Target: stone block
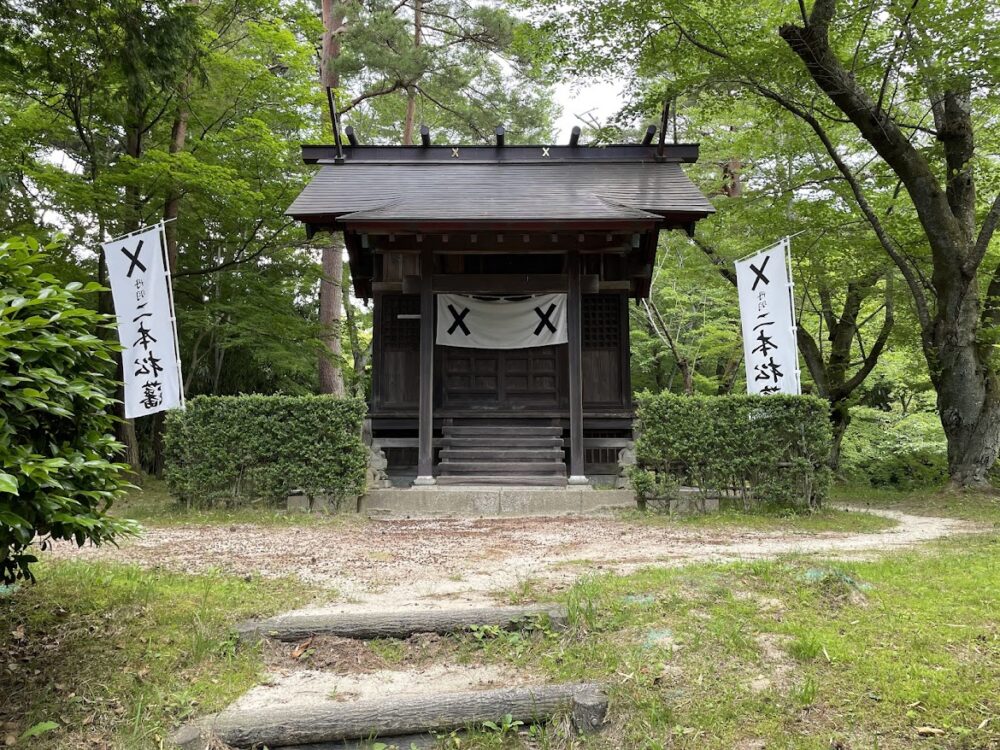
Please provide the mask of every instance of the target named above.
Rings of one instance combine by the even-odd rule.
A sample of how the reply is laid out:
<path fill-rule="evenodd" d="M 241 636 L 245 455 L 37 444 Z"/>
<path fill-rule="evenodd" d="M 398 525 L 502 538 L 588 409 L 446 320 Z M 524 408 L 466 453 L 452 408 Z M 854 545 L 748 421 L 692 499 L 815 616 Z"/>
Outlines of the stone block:
<path fill-rule="evenodd" d="M 688 515 L 715 512 L 719 511 L 719 501 L 718 497 L 712 496 L 705 496 L 698 492 L 689 490 L 687 491 L 682 490 L 678 498 L 670 500 L 670 513 L 678 515 Z"/>
<path fill-rule="evenodd" d="M 310 498 L 303 494 L 292 494 L 288 496 L 286 506 L 288 511 L 301 512 L 309 512 L 311 509 Z"/>

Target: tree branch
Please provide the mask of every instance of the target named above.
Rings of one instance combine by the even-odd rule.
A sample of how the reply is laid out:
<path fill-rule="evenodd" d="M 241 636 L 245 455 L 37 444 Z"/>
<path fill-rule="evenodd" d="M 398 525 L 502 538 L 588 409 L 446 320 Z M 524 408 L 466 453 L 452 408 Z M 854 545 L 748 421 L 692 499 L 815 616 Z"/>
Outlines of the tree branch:
<path fill-rule="evenodd" d="M 692 237 L 692 242 L 704 252 L 723 278 L 730 282 L 733 286 L 737 286 L 737 280 L 735 272 L 729 268 L 730 263 L 719 255 L 717 250 L 700 239 L 696 237 Z"/>
<path fill-rule="evenodd" d="M 929 333 L 931 325 L 931 317 L 922 283 L 918 275 L 906 259 L 897 249 L 865 195 L 857 178 L 840 155 L 826 131 L 811 113 L 792 103 L 781 95 L 757 83 L 745 82 L 764 96 L 803 120 L 813 129 L 850 188 L 857 204 L 864 214 L 884 249 L 901 271 L 913 295 L 919 322 L 925 339 Z"/>
<path fill-rule="evenodd" d="M 980 230 L 971 256 L 969 262 L 974 269 L 977 268 L 985 256 L 1000 218 L 1000 194 L 998 194 L 985 218 Z"/>
<path fill-rule="evenodd" d="M 836 0 L 815 0 L 809 26 L 803 27 L 787 24 L 780 28 L 779 34 L 802 61 L 813 80 L 826 95 L 851 121 L 865 139 L 904 182 L 930 244 L 937 268 L 954 267 L 959 258 L 953 256 L 961 230 L 943 189 L 925 157 L 917 151 L 892 118 L 878 108 L 867 93 L 841 64 L 829 43 L 829 26 L 835 12 Z"/>

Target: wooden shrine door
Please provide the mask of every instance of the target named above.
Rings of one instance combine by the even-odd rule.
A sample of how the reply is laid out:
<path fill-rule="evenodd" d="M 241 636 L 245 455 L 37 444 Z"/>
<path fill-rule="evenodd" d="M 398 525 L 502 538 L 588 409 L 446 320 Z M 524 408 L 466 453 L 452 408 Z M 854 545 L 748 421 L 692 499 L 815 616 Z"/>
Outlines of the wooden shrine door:
<path fill-rule="evenodd" d="M 440 409 L 446 410 L 501 412 L 515 412 L 531 410 L 558 410 L 567 408 L 568 396 L 566 388 L 567 346 L 562 345 L 505 350 L 493 350 L 437 346 L 438 361 L 437 365 Z"/>

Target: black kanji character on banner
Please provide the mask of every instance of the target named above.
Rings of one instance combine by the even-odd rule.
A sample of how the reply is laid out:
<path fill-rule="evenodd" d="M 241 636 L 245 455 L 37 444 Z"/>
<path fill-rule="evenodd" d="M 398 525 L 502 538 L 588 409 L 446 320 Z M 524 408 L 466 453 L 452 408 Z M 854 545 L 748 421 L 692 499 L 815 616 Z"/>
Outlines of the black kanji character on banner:
<path fill-rule="evenodd" d="M 135 376 L 144 375 L 151 375 L 155 377 L 164 370 L 160 364 L 162 360 L 158 358 L 150 351 L 145 357 L 135 359 L 135 364 L 138 369 L 135 370 Z"/>
<path fill-rule="evenodd" d="M 162 388 L 162 384 L 158 381 L 148 381 L 143 384 L 143 396 L 140 402 L 144 408 L 150 409 L 161 405 L 163 401 Z"/>
<path fill-rule="evenodd" d="M 773 357 L 770 357 L 768 362 L 754 365 L 754 368 L 757 374 L 754 378 L 755 382 L 760 381 L 772 381 L 776 383 L 783 377 L 783 373 L 779 370 L 779 364 L 774 361 Z"/>
<path fill-rule="evenodd" d="M 755 340 L 759 342 L 759 345 L 752 350 L 753 353 L 759 353 L 763 356 L 768 356 L 770 351 L 778 348 L 771 337 L 765 335 L 765 331 L 761 330 Z"/>
<path fill-rule="evenodd" d="M 142 346 L 144 350 L 148 351 L 150 343 L 154 343 L 158 340 L 151 335 L 150 331 L 146 329 L 144 323 L 140 323 L 138 329 L 139 337 L 132 345 L 133 347 L 138 346 Z"/>

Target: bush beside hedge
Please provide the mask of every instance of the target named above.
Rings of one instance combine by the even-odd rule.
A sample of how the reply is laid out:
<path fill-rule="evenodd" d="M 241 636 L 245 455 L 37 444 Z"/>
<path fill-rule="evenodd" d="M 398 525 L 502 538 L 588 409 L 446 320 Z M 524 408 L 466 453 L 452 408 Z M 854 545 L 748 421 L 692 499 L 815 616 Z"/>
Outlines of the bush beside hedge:
<path fill-rule="evenodd" d="M 828 466 L 831 444 L 828 404 L 823 399 L 807 396 L 684 396 L 668 393 L 640 395 L 638 413 L 637 459 L 640 466 L 658 473 L 664 472 L 705 492 L 739 499 L 746 508 L 767 504 L 815 508 L 826 498 L 832 475 Z"/>
<path fill-rule="evenodd" d="M 916 412 L 903 416 L 897 413 L 859 407 L 852 410 L 852 420 L 843 441 L 840 472 L 846 481 L 884 488 L 909 489 L 942 485 L 948 478 L 947 445 L 939 417 L 934 412 Z"/>
<path fill-rule="evenodd" d="M 256 501 L 283 502 L 291 491 L 300 490 L 313 497 L 330 496 L 340 500 L 356 497 L 364 492 L 368 453 L 360 437 L 366 410 L 364 401 L 323 396 L 270 396 L 249 395 L 219 397 L 199 396 L 189 401 L 186 410 L 169 413 L 166 424 L 165 447 L 165 474 L 172 493 L 190 505 L 239 504 Z"/>

